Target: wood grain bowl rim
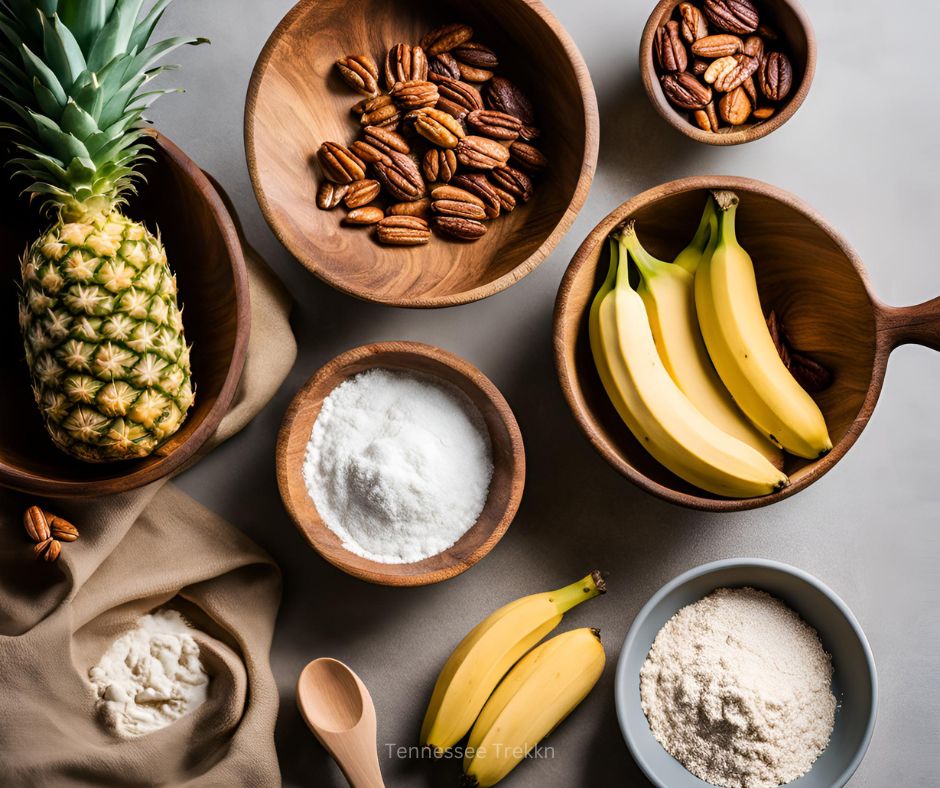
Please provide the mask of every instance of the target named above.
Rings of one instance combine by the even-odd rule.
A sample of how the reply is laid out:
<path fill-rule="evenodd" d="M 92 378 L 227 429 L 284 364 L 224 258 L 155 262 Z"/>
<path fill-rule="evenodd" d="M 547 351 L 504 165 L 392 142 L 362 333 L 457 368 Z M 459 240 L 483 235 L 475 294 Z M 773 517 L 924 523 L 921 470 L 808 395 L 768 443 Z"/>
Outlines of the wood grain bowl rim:
<path fill-rule="evenodd" d="M 0 485 L 26 493 L 53 498 L 78 497 L 87 498 L 129 491 L 159 480 L 181 469 L 215 432 L 234 399 L 244 366 L 250 332 L 250 296 L 246 264 L 234 221 L 220 196 L 204 172 L 174 143 L 159 131 L 150 129 L 146 134 L 180 169 L 190 184 L 203 195 L 217 224 L 231 264 L 234 288 L 235 342 L 227 375 L 215 401 L 199 424 L 185 440 L 176 445 L 169 441 L 170 451 L 145 467 L 134 469 L 138 461 L 130 460 L 127 474 L 101 480 L 61 480 L 45 474 L 24 471 L 0 460 Z"/>
<path fill-rule="evenodd" d="M 661 499 L 687 508 L 713 512 L 729 512 L 749 510 L 773 504 L 800 492 L 828 472 L 854 444 L 870 418 L 882 388 L 888 359 L 892 349 L 908 339 L 901 337 L 906 327 L 889 325 L 892 314 L 903 310 L 884 305 L 875 295 L 864 265 L 852 247 L 821 215 L 795 195 L 759 180 L 733 176 L 708 175 L 691 177 L 672 181 L 645 191 L 617 207 L 594 228 L 577 250 L 560 284 L 553 316 L 553 341 L 556 370 L 564 396 L 579 427 L 599 454 L 615 469 L 641 488 Z M 875 325 L 876 342 L 871 381 L 863 403 L 845 434 L 827 455 L 811 464 L 800 478 L 779 492 L 755 498 L 730 499 L 680 492 L 653 480 L 624 459 L 615 445 L 603 437 L 584 399 L 577 371 L 567 360 L 569 355 L 568 326 L 573 322 L 569 300 L 575 280 L 616 225 L 639 210 L 662 200 L 686 192 L 711 189 L 725 189 L 756 194 L 780 202 L 810 220 L 829 237 L 850 262 L 860 279 L 871 304 Z M 577 317 L 576 342 L 584 316 L 583 309 Z"/>
<path fill-rule="evenodd" d="M 282 502 L 294 524 L 313 549 L 326 561 L 349 575 L 374 584 L 405 587 L 435 584 L 452 578 L 468 570 L 486 556 L 504 536 L 515 517 L 524 492 L 526 469 L 524 444 L 520 428 L 511 407 L 494 383 L 474 365 L 453 353 L 433 345 L 410 341 L 387 341 L 357 346 L 338 355 L 315 372 L 295 395 L 284 416 L 277 439 L 276 458 L 276 474 Z M 326 388 L 326 383 L 337 376 L 348 379 L 346 370 L 368 360 L 373 361 L 355 372 L 378 368 L 405 370 L 413 369 L 406 363 L 385 364 L 381 358 L 392 354 L 419 356 L 454 372 L 479 393 L 492 405 L 508 434 L 508 461 L 512 476 L 509 497 L 505 508 L 485 539 L 472 553 L 441 568 L 424 571 L 413 571 L 426 562 L 436 561 L 441 553 L 411 564 L 387 564 L 366 559 L 347 550 L 336 535 L 322 521 L 304 485 L 296 493 L 302 500 L 296 500 L 290 486 L 292 477 L 302 475 L 302 468 L 288 462 L 288 453 L 298 445 L 306 446 L 310 436 L 298 434 L 298 419 L 308 399 L 328 395 L 339 383 Z M 496 442 L 490 430 L 496 464 Z M 400 572 L 405 567 L 411 568 L 408 574 Z M 351 561 L 344 561 L 342 555 L 348 555 Z M 465 535 L 477 527 L 479 520 Z M 315 423 L 319 410 L 310 423 Z"/>
<path fill-rule="evenodd" d="M 427 309 L 455 306 L 482 300 L 511 287 L 538 267 L 554 249 L 572 225 L 587 199 L 596 169 L 599 150 L 600 123 L 596 94 L 588 68 L 580 51 L 568 32 L 541 0 L 512 0 L 528 6 L 544 21 L 564 49 L 578 84 L 585 130 L 584 148 L 579 176 L 569 203 L 553 229 L 539 247 L 513 269 L 497 279 L 458 294 L 416 297 L 381 297 L 368 288 L 352 286 L 321 264 L 293 242 L 283 230 L 262 186 L 257 160 L 255 131 L 257 102 L 261 86 L 275 50 L 287 31 L 300 21 L 310 8 L 322 0 L 299 0 L 277 25 L 262 49 L 251 75 L 247 94 L 244 119 L 244 133 L 246 156 L 252 187 L 265 220 L 279 241 L 301 265 L 336 290 L 364 301 L 406 308 Z M 309 207 L 315 207 L 312 194 Z"/>
<path fill-rule="evenodd" d="M 802 27 L 807 41 L 807 59 L 800 83 L 795 93 L 787 100 L 782 109 L 767 120 L 739 130 L 719 133 L 708 132 L 694 126 L 665 99 L 654 67 L 653 44 L 657 28 L 667 10 L 671 13 L 681 0 L 660 0 L 652 11 L 642 34 L 639 51 L 639 59 L 641 78 L 649 100 L 659 114 L 672 126 L 691 139 L 706 144 L 718 146 L 729 146 L 747 143 L 763 138 L 780 127 L 792 117 L 803 103 L 812 85 L 817 63 L 817 40 L 809 15 L 797 0 L 777 0 L 790 8 Z"/>

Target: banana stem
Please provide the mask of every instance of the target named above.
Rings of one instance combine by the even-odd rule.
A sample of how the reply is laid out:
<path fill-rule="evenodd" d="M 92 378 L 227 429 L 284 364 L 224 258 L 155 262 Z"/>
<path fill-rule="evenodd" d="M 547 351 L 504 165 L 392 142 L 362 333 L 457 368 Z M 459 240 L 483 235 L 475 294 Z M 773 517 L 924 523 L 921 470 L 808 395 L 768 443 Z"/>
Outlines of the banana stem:
<path fill-rule="evenodd" d="M 635 222 L 631 221 L 623 227 L 618 237 L 620 243 L 623 250 L 621 254 L 628 254 L 636 264 L 643 280 L 647 281 L 663 271 L 663 267 L 671 265 L 654 257 L 643 247 L 636 232 Z M 628 268 L 628 266 L 621 266 L 621 268 Z M 618 284 L 620 280 L 618 275 Z"/>
<path fill-rule="evenodd" d="M 719 216 L 718 243 L 737 244 L 735 226 L 736 213 L 740 198 L 732 191 L 715 191 L 711 193 L 720 212 Z"/>
<path fill-rule="evenodd" d="M 600 572 L 596 570 L 578 581 L 556 591 L 551 594 L 552 600 L 558 608 L 559 612 L 567 612 L 579 604 L 606 592 L 606 585 Z"/>

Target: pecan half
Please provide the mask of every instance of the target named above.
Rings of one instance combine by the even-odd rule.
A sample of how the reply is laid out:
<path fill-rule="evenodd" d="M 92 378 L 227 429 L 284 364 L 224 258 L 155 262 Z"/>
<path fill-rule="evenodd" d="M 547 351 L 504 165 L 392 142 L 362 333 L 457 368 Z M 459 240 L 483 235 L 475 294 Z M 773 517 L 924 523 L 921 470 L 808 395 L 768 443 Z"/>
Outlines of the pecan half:
<path fill-rule="evenodd" d="M 708 26 L 703 14 L 697 7 L 688 2 L 682 2 L 679 6 L 679 10 L 681 21 L 681 32 L 686 41 L 691 44 L 700 39 L 708 35 Z"/>
<path fill-rule="evenodd" d="M 24 512 L 23 520 L 26 531 L 29 536 L 33 541 L 38 543 L 50 538 L 50 527 L 47 520 L 46 513 L 38 506 L 33 505 Z"/>
<path fill-rule="evenodd" d="M 763 60 L 765 47 L 763 38 L 758 35 L 751 35 L 744 40 L 743 47 L 743 52 L 761 61 Z"/>
<path fill-rule="evenodd" d="M 398 152 L 406 154 L 410 153 L 410 147 L 407 141 L 400 134 L 393 130 L 388 128 L 376 126 L 371 126 L 364 129 L 363 133 L 364 141 L 373 147 L 384 153 Z"/>
<path fill-rule="evenodd" d="M 463 119 L 466 115 L 475 110 L 483 108 L 483 100 L 478 90 L 472 85 L 464 81 L 445 78 L 438 81 L 438 90 L 440 99 L 436 107 L 446 112 L 459 120 Z"/>
<path fill-rule="evenodd" d="M 421 46 L 427 54 L 431 56 L 450 51 L 471 39 L 474 31 L 468 25 L 453 23 L 432 30 L 421 39 Z"/>
<path fill-rule="evenodd" d="M 367 164 L 372 164 L 387 159 L 387 154 L 372 144 L 361 140 L 357 140 L 352 143 L 350 147 L 354 154 Z M 366 127 L 369 128 L 381 128 L 379 127 Z"/>
<path fill-rule="evenodd" d="M 458 68 L 462 80 L 471 83 L 483 83 L 489 80 L 493 77 L 493 72 L 489 70 L 477 68 L 458 61 Z"/>
<path fill-rule="evenodd" d="M 373 167 L 377 179 L 395 200 L 404 201 L 412 201 L 420 199 L 425 195 L 426 185 L 415 163 L 409 156 L 396 152 L 392 152 L 388 154 L 388 160 L 375 163 Z"/>
<path fill-rule="evenodd" d="M 430 204 L 431 202 L 429 198 L 423 198 L 418 200 L 407 202 L 401 202 L 390 205 L 386 210 L 386 216 L 409 216 L 426 218 L 430 211 Z"/>
<path fill-rule="evenodd" d="M 384 211 L 380 208 L 373 206 L 360 207 L 355 208 L 347 213 L 343 220 L 345 224 L 355 226 L 366 226 L 376 224 L 384 218 Z"/>
<path fill-rule="evenodd" d="M 702 109 L 712 100 L 712 89 L 708 86 L 703 84 L 692 74 L 688 72 L 682 72 L 677 74 L 668 74 L 661 77 L 661 83 L 664 94 L 673 105 L 681 109 L 691 110 Z"/>
<path fill-rule="evenodd" d="M 707 20 L 720 29 L 739 34 L 747 34 L 755 31 L 760 23 L 759 14 L 755 5 L 749 0 L 705 0 L 703 10 Z"/>
<path fill-rule="evenodd" d="M 390 90 L 397 82 L 424 81 L 428 80 L 429 64 L 424 51 L 420 46 L 413 46 L 403 43 L 398 43 L 388 51 L 385 62 L 384 71 L 386 85 Z"/>
<path fill-rule="evenodd" d="M 389 95 L 400 109 L 407 111 L 424 107 L 433 107 L 437 102 L 439 97 L 437 85 L 428 81 L 397 82 L 392 88 Z"/>
<path fill-rule="evenodd" d="M 379 195 L 381 186 L 377 180 L 369 179 L 363 179 L 349 184 L 348 189 L 343 201 L 347 208 L 352 209 L 359 208 L 367 205 L 376 199 Z"/>
<path fill-rule="evenodd" d="M 793 73 L 792 66 L 787 56 L 779 52 L 771 52 L 765 58 L 759 73 L 759 83 L 762 91 L 767 98 L 773 101 L 782 101 L 791 92 L 793 81 Z"/>
<path fill-rule="evenodd" d="M 471 193 L 483 203 L 485 213 L 488 219 L 496 218 L 501 212 L 501 202 L 496 188 L 483 173 L 467 173 L 455 176 L 452 180 L 451 184 Z"/>
<path fill-rule="evenodd" d="M 431 191 L 432 211 L 437 215 L 460 217 L 482 221 L 487 217 L 483 201 L 469 192 L 454 186 L 440 186 Z"/>
<path fill-rule="evenodd" d="M 326 178 L 336 183 L 345 184 L 365 178 L 365 164 L 345 146 L 334 142 L 324 142 L 317 152 L 317 157 Z"/>
<path fill-rule="evenodd" d="M 532 103 L 519 87 L 507 79 L 497 76 L 490 80 L 486 85 L 484 93 L 485 102 L 490 109 L 501 111 L 519 118 L 526 126 L 535 124 L 535 114 Z"/>
<path fill-rule="evenodd" d="M 522 121 L 513 115 L 493 110 L 478 109 L 469 113 L 466 118 L 466 125 L 476 133 L 498 140 L 512 141 L 518 139 L 522 126 Z"/>
<path fill-rule="evenodd" d="M 422 108 L 411 112 L 407 117 L 414 122 L 415 131 L 437 146 L 444 148 L 455 148 L 465 133 L 460 122 L 451 115 L 439 109 L 433 108 Z"/>
<path fill-rule="evenodd" d="M 536 173 L 544 171 L 548 165 L 548 159 L 542 152 L 533 146 L 517 140 L 510 145 L 510 161 L 522 169 L 532 173 Z"/>
<path fill-rule="evenodd" d="M 710 119 L 705 109 L 694 110 L 692 114 L 692 118 L 696 126 L 697 126 L 704 131 L 710 132 L 716 130 L 711 127 Z"/>
<path fill-rule="evenodd" d="M 726 93 L 735 89 L 756 72 L 759 65 L 758 60 L 745 54 L 741 53 L 736 55 L 720 58 L 713 62 L 704 76 L 705 82 L 711 82 L 718 91 Z"/>
<path fill-rule="evenodd" d="M 507 148 L 495 141 L 486 137 L 471 135 L 460 139 L 455 150 L 458 161 L 464 166 L 474 169 L 488 170 L 505 165 L 509 159 L 509 152 Z"/>
<path fill-rule="evenodd" d="M 723 96 L 719 102 L 718 108 L 720 116 L 728 123 L 733 126 L 741 125 L 745 123 L 750 115 L 752 107 L 751 103 L 744 88 L 739 86 Z"/>
<path fill-rule="evenodd" d="M 343 185 L 335 184 L 329 181 L 324 181 L 319 187 L 316 198 L 316 204 L 322 210 L 331 210 L 338 206 L 342 201 L 348 189 L 348 185 Z"/>
<path fill-rule="evenodd" d="M 753 76 L 750 76 L 743 81 L 741 85 L 746 92 L 751 102 L 752 106 L 756 106 L 758 99 L 757 88 Z"/>
<path fill-rule="evenodd" d="M 457 160 L 453 149 L 444 149 L 430 148 L 425 154 L 422 164 L 422 171 L 425 178 L 429 183 L 439 182 L 446 183 L 451 180 L 457 170 Z"/>
<path fill-rule="evenodd" d="M 752 112 L 752 117 L 757 120 L 767 120 L 775 114 L 775 108 L 771 106 L 765 106 L 763 107 L 758 107 Z"/>
<path fill-rule="evenodd" d="M 54 562 L 59 558 L 61 551 L 61 543 L 57 540 L 52 538 L 48 538 L 34 545 L 33 549 L 34 557 L 39 560 L 44 560 L 48 562 Z"/>
<path fill-rule="evenodd" d="M 61 542 L 75 542 L 79 537 L 79 532 L 76 526 L 63 518 L 45 511 L 50 528 L 50 532 L 53 539 L 57 539 Z"/>
<path fill-rule="evenodd" d="M 697 76 L 702 76 L 707 70 L 709 66 L 709 61 L 699 58 L 695 58 L 692 63 L 691 67 L 688 71 Z"/>
<path fill-rule="evenodd" d="M 507 213 L 511 212 L 515 209 L 517 202 L 515 197 L 500 187 L 494 185 L 493 187 L 497 195 L 499 202 L 501 211 Z"/>
<path fill-rule="evenodd" d="M 654 48 L 657 61 L 661 69 L 668 72 L 678 72 L 685 71 L 688 65 L 688 55 L 680 34 L 678 21 L 669 21 L 657 30 Z"/>
<path fill-rule="evenodd" d="M 456 60 L 450 53 L 442 53 L 429 59 L 429 66 L 428 79 L 435 81 L 440 81 L 440 79 L 447 78 L 458 80 L 460 79 L 460 71 Z"/>
<path fill-rule="evenodd" d="M 517 201 L 528 202 L 533 192 L 532 182 L 528 175 L 513 166 L 508 166 L 495 169 L 489 175 L 494 185 L 512 195 Z"/>
<path fill-rule="evenodd" d="M 434 220 L 434 226 L 440 232 L 458 240 L 475 241 L 484 235 L 488 228 L 480 221 L 461 217 L 445 216 L 437 216 Z"/>
<path fill-rule="evenodd" d="M 391 96 L 381 94 L 367 101 L 364 105 L 360 120 L 361 127 L 380 126 L 394 128 L 400 122 L 401 115 Z"/>
<path fill-rule="evenodd" d="M 472 67 L 480 69 L 492 70 L 498 67 L 499 63 L 497 54 L 487 46 L 473 41 L 468 41 L 452 49 L 450 54 L 459 62 Z"/>
<path fill-rule="evenodd" d="M 418 216 L 401 214 L 387 216 L 377 223 L 376 238 L 381 244 L 400 246 L 410 246 L 428 243 L 431 237 L 431 233 L 426 220 Z"/>
<path fill-rule="evenodd" d="M 744 43 L 740 37 L 732 34 L 716 34 L 700 39 L 693 44 L 691 48 L 694 55 L 705 58 L 718 58 L 736 54 L 743 51 Z"/>
<path fill-rule="evenodd" d="M 378 91 L 378 68 L 370 55 L 358 54 L 356 55 L 349 55 L 336 61 L 336 67 L 342 77 L 347 84 L 361 94 L 368 96 L 374 96 Z"/>

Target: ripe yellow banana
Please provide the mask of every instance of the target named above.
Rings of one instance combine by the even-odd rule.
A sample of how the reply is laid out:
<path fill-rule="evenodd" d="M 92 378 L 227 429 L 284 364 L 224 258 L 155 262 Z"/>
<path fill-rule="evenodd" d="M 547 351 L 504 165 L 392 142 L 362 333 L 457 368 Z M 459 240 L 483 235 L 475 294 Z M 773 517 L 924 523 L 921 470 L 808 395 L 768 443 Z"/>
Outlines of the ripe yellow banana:
<path fill-rule="evenodd" d="M 653 258 L 641 244 L 635 232 L 624 235 L 624 243 L 641 276 L 637 289 L 645 305 L 655 343 L 662 361 L 670 376 L 701 413 L 723 431 L 754 448 L 779 469 L 783 466 L 783 452 L 755 427 L 737 406 L 715 370 L 702 337 L 696 311 L 693 273 L 704 254 L 710 254 L 716 243 L 717 220 L 710 198 L 702 218 L 708 235 L 699 228 L 692 242 L 672 264 Z"/>
<path fill-rule="evenodd" d="M 710 356 L 723 382 L 743 412 L 769 439 L 796 455 L 814 460 L 831 450 L 832 446 L 823 415 L 809 394 L 798 384 L 781 360 L 769 332 L 760 303 L 752 259 L 736 240 L 735 225 L 738 197 L 730 192 L 717 192 L 713 195 L 719 212 L 718 243 L 710 257 L 702 260 L 695 277 L 695 298 L 700 326 Z"/>
<path fill-rule="evenodd" d="M 560 623 L 564 614 L 578 604 L 605 592 L 606 588 L 598 571 L 576 582 L 556 591 L 531 595 L 512 602 L 496 611 L 478 625 L 462 640 L 446 663 L 437 680 L 421 731 L 421 743 L 432 747 L 437 754 L 441 754 L 462 739 L 470 729 L 490 695 L 512 666 Z"/>
<path fill-rule="evenodd" d="M 589 318 L 589 336 L 594 359 L 606 391 L 622 419 L 644 448 L 669 470 L 697 487 L 728 497 L 753 497 L 771 493 L 787 484 L 788 478 L 755 449 L 718 428 L 699 411 L 669 376 L 656 348 L 643 300 L 629 284 L 628 254 L 621 239 L 635 231 L 632 221 L 620 231 L 620 242 L 611 246 L 613 253 L 608 275 L 593 303 Z"/>
<path fill-rule="evenodd" d="M 529 653 L 505 678 L 487 702 L 471 732 L 464 760 L 464 771 L 467 783 L 485 788 L 496 784 L 518 765 L 533 748 L 572 712 L 590 692 L 602 674 L 606 656 L 597 630 L 584 628 L 564 633 L 549 640 Z"/>

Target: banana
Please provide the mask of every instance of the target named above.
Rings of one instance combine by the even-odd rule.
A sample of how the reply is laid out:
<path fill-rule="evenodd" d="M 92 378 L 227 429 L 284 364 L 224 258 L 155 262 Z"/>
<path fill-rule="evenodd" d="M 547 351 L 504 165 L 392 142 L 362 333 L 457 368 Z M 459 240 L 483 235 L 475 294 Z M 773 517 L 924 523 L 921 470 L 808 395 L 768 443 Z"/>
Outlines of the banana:
<path fill-rule="evenodd" d="M 603 672 L 605 657 L 598 630 L 585 628 L 567 632 L 549 640 L 532 651 L 518 663 L 500 684 L 486 704 L 471 732 L 464 760 L 465 784 L 486 788 L 499 782 L 522 761 L 529 752 L 580 704 L 596 684 Z"/>
<path fill-rule="evenodd" d="M 625 235 L 624 242 L 641 276 L 637 290 L 645 304 L 656 347 L 669 375 L 697 408 L 720 429 L 756 449 L 778 468 L 783 467 L 783 453 L 745 417 L 734 401 L 715 370 L 701 335 L 696 310 L 693 274 L 704 254 L 710 254 L 716 243 L 717 221 L 711 199 L 709 199 L 699 228 L 691 244 L 670 264 L 652 257 L 641 244 L 636 233 Z"/>
<path fill-rule="evenodd" d="M 470 729 L 493 690 L 514 664 L 559 624 L 565 612 L 585 601 L 605 592 L 606 587 L 598 571 L 576 582 L 556 591 L 527 596 L 505 605 L 476 626 L 460 643 L 447 661 L 436 682 L 421 731 L 421 743 L 431 747 L 437 755 L 441 755 L 463 738 Z"/>
<path fill-rule="evenodd" d="M 594 359 L 606 391 L 622 419 L 644 448 L 669 470 L 697 487 L 726 497 L 755 497 L 776 491 L 788 483 L 787 477 L 755 449 L 718 428 L 699 411 L 673 381 L 659 357 L 642 297 L 630 286 L 628 256 L 622 240 L 636 231 L 631 221 L 620 231 L 620 243 L 614 246 L 610 270 L 592 305 L 589 317 L 589 336 Z"/>
<path fill-rule="evenodd" d="M 738 197 L 730 192 L 714 192 L 714 197 L 719 213 L 717 246 L 709 257 L 701 261 L 695 277 L 695 299 L 701 331 L 708 351 L 721 379 L 745 415 L 771 440 L 793 454 L 815 460 L 832 449 L 832 445 L 823 414 L 810 396 L 796 381 L 782 362 L 767 327 L 760 302 L 752 259 L 736 240 L 735 225 Z"/>

